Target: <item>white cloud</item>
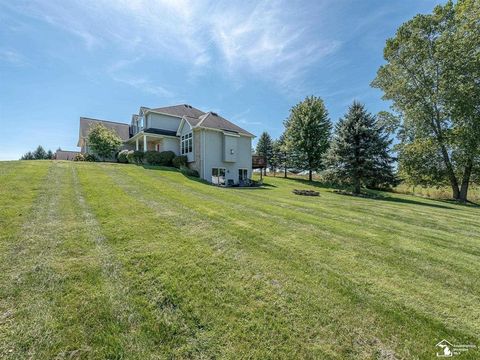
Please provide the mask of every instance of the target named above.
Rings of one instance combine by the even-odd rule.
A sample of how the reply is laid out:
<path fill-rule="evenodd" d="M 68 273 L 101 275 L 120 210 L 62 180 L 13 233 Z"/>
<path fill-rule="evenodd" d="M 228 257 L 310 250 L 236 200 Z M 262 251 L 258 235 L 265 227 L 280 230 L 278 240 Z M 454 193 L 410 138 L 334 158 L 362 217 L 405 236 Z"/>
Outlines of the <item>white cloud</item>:
<path fill-rule="evenodd" d="M 5 4 L 12 9 L 39 19 L 70 33 L 82 41 L 86 48 L 91 51 L 97 48 L 113 45 L 134 54 L 151 58 L 172 58 L 188 65 L 196 73 L 205 69 L 223 72 L 239 83 L 246 75 L 253 75 L 275 83 L 283 89 L 291 89 L 301 83 L 311 66 L 338 49 L 340 42 L 311 33 L 313 22 L 306 6 L 303 10 L 297 2 L 284 0 L 264 1 L 220 2 L 203 0 L 75 0 L 66 2 L 59 0 L 36 0 L 27 2 L 21 1 Z M 317 15 L 315 22 L 321 22 Z"/>

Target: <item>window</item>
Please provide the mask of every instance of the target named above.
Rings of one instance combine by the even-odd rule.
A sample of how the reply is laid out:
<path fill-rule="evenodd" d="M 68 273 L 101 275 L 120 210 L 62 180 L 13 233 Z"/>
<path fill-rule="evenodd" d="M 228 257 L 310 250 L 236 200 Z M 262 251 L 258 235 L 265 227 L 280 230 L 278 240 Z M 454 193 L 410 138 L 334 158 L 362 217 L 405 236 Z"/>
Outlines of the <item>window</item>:
<path fill-rule="evenodd" d="M 212 183 L 218 185 L 225 185 L 225 168 L 212 168 Z"/>
<path fill-rule="evenodd" d="M 248 180 L 248 170 L 246 169 L 240 169 L 238 170 L 239 174 L 239 181 L 240 183 L 244 182 Z"/>
<path fill-rule="evenodd" d="M 185 135 L 182 135 L 181 138 L 181 153 L 182 155 L 193 152 L 193 133 L 189 133 Z"/>

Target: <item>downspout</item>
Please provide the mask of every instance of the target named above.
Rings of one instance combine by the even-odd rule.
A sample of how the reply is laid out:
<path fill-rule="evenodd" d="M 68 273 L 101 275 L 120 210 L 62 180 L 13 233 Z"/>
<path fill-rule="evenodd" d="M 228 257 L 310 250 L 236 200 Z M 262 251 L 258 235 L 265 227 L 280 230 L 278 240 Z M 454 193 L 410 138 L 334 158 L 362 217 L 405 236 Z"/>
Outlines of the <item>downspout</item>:
<path fill-rule="evenodd" d="M 203 152 L 202 156 L 203 174 L 202 178 L 206 180 L 205 169 L 205 151 L 206 153 L 205 144 L 205 130 L 201 130 L 202 132 L 202 148 Z"/>

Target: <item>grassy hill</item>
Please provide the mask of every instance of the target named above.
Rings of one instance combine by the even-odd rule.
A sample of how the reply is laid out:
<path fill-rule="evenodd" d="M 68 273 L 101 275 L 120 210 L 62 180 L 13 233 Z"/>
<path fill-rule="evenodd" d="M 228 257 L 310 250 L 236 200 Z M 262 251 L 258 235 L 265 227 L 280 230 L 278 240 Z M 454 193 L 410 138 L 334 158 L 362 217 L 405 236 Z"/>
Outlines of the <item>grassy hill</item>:
<path fill-rule="evenodd" d="M 0 163 L 0 359 L 77 359 L 227 358 L 290 359 L 296 358 L 337 359 L 433 359 L 437 350 L 434 345 L 443 338 L 454 344 L 479 344 L 480 322 L 480 208 L 387 193 L 382 199 L 355 198 L 334 193 L 328 188 L 314 187 L 321 192 L 320 197 L 302 197 L 291 194 L 293 188 L 314 189 L 301 181 L 267 177 L 264 189 L 222 189 L 186 178 L 176 171 L 129 165 L 38 161 Z M 469 350 L 461 359 L 480 359 L 480 350 Z"/>

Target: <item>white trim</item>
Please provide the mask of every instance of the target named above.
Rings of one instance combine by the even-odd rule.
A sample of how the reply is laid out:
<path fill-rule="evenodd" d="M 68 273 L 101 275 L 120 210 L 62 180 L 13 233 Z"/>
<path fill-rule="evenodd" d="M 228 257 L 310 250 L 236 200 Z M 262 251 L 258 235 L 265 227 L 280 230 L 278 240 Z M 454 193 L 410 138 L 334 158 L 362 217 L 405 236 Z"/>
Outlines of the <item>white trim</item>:
<path fill-rule="evenodd" d="M 213 131 L 222 132 L 227 132 L 223 129 L 213 128 L 202 126 L 196 125 L 194 128 L 194 129 L 199 128 Z M 240 136 L 248 137 L 253 138 L 257 137 L 256 136 L 252 134 L 248 134 L 241 132 L 236 133 Z"/>
<path fill-rule="evenodd" d="M 224 131 L 223 130 L 223 134 L 226 136 L 236 137 L 239 138 L 240 136 L 240 134 L 236 133 L 232 133 Z"/>
<path fill-rule="evenodd" d="M 124 143 L 129 143 L 137 138 L 139 138 L 143 135 L 145 135 L 152 138 L 158 138 L 160 139 L 165 138 L 180 139 L 176 136 L 166 135 L 151 133 L 141 131 L 134 135 L 130 138 L 124 141 Z"/>

